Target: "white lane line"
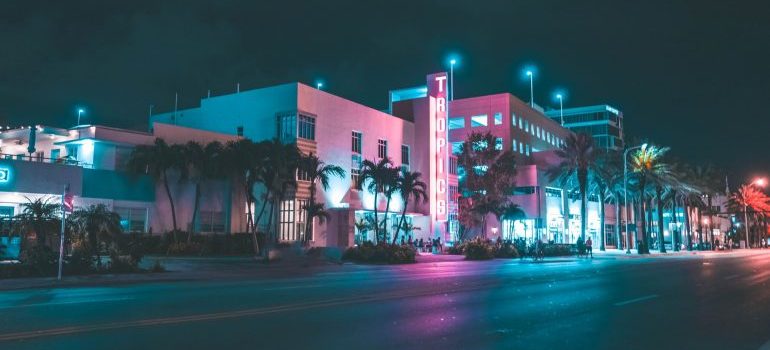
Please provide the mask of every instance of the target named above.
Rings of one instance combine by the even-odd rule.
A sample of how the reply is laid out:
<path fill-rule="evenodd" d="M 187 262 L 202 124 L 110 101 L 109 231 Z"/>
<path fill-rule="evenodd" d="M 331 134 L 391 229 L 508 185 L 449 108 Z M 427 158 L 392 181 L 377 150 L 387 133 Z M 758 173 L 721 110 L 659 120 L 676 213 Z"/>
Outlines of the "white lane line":
<path fill-rule="evenodd" d="M 653 295 L 649 295 L 641 297 L 620 302 L 613 304 L 616 306 L 622 306 L 630 304 L 655 298 L 659 297 L 658 296 L 657 294 L 651 294 Z"/>
<path fill-rule="evenodd" d="M 136 298 L 113 298 L 109 299 L 89 300 L 63 301 L 46 303 L 26 304 L 18 305 L 0 306 L 0 309 L 10 309 L 21 308 L 34 307 L 47 306 L 66 305 L 77 304 L 90 303 L 113 302 L 120 301 L 133 300 Z"/>
<path fill-rule="evenodd" d="M 740 276 L 739 274 L 735 274 L 731 275 L 724 277 L 724 280 L 728 280 L 736 278 Z"/>
<path fill-rule="evenodd" d="M 264 288 L 262 289 L 266 291 L 275 290 L 285 290 L 296 289 L 311 288 L 315 288 L 322 287 L 325 285 L 302 285 L 298 286 L 292 286 L 282 287 L 268 288 Z"/>

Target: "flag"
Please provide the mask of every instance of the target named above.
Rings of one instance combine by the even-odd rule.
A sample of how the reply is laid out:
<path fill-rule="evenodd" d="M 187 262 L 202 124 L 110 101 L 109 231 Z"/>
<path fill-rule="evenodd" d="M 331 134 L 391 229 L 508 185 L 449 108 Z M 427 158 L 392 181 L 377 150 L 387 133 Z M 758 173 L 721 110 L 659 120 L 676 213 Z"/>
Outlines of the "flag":
<path fill-rule="evenodd" d="M 73 212 L 74 208 L 74 195 L 71 193 L 69 184 L 65 188 L 63 199 L 62 204 L 63 202 L 63 207 L 65 211 L 70 213 Z"/>

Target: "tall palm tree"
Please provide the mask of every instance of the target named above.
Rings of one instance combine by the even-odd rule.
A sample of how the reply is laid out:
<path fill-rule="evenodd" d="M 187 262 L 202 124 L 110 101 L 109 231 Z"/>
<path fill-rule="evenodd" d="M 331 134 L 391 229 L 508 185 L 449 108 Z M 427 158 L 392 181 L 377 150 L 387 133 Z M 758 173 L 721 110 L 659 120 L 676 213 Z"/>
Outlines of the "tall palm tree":
<path fill-rule="evenodd" d="M 76 210 L 70 215 L 69 219 L 77 231 L 85 233 L 92 251 L 97 255 L 97 264 L 101 265 L 100 246 L 100 242 L 111 240 L 117 235 L 123 232 L 120 222 L 121 218 L 117 213 L 111 210 L 104 204 L 90 205 L 89 207 Z"/>
<path fill-rule="evenodd" d="M 596 158 L 593 137 L 585 133 L 579 133 L 569 135 L 560 149 L 555 152 L 560 161 L 556 166 L 548 170 L 551 179 L 561 179 L 560 182 L 565 183 L 574 176 L 577 180 L 581 202 L 581 238 L 585 241 L 585 237 L 587 222 L 587 200 L 586 196 L 589 171 L 594 165 Z"/>
<path fill-rule="evenodd" d="M 183 157 L 179 153 L 179 148 L 170 146 L 162 138 L 157 138 L 153 145 L 138 145 L 132 152 L 128 162 L 128 169 L 134 173 L 143 174 L 148 174 L 157 180 L 161 180 L 163 184 L 170 206 L 172 218 L 173 230 L 172 236 L 175 242 L 177 241 L 178 226 L 174 201 L 169 185 L 169 172 L 182 169 L 185 165 L 182 161 Z"/>
<path fill-rule="evenodd" d="M 328 215 L 323 208 L 322 204 L 320 206 L 316 202 L 316 188 L 319 183 L 324 192 L 329 189 L 330 181 L 332 177 L 344 178 L 346 173 L 342 167 L 335 165 L 327 164 L 312 153 L 308 155 L 301 155 L 299 162 L 299 171 L 303 174 L 303 178 L 309 182 L 309 198 L 306 206 L 306 214 L 305 231 L 303 235 L 303 241 L 306 245 L 309 242 L 312 230 L 313 221 L 315 214 L 322 213 Z M 319 223 L 322 223 L 326 217 L 319 217 Z"/>
<path fill-rule="evenodd" d="M 421 178 L 421 172 L 416 172 L 402 171 L 397 185 L 396 190 L 402 199 L 403 203 L 401 217 L 397 226 L 392 242 L 392 244 L 396 244 L 398 236 L 402 227 L 406 224 L 405 219 L 408 205 L 411 198 L 415 204 L 428 200 L 427 199 L 427 184 L 419 179 Z"/>
<path fill-rule="evenodd" d="M 669 172 L 667 164 L 662 161 L 663 155 L 670 149 L 666 147 L 659 147 L 647 144 L 642 144 L 644 145 L 633 153 L 631 159 L 631 169 L 638 182 L 640 201 L 640 206 L 649 207 L 647 200 L 647 184 L 651 181 L 663 181 Z M 639 250 L 640 254 L 649 252 L 649 233 L 647 227 L 647 221 L 644 210 L 641 211 L 641 227 L 644 246 Z M 665 253 L 665 249 L 662 243 L 662 232 L 660 232 L 661 246 L 661 251 Z"/>
<path fill-rule="evenodd" d="M 698 186 L 705 197 L 705 202 L 704 213 L 707 217 L 709 226 L 713 223 L 712 201 L 714 196 L 724 190 L 724 185 L 722 181 L 722 175 L 718 173 L 717 169 L 714 166 L 710 165 L 699 166 L 693 167 L 693 175 L 697 181 Z M 708 239 L 713 250 L 714 248 L 714 240 L 713 229 L 708 229 Z"/>
<path fill-rule="evenodd" d="M 751 185 L 742 185 L 737 192 L 731 194 L 728 200 L 728 206 L 730 210 L 736 213 L 743 212 L 746 223 L 744 223 L 746 233 L 745 235 L 747 247 L 749 246 L 749 233 L 750 229 L 749 216 L 749 211 L 753 212 L 758 218 L 761 214 L 770 213 L 770 198 L 763 192 Z"/>
<path fill-rule="evenodd" d="M 277 217 L 280 210 L 276 210 L 286 198 L 290 191 L 296 190 L 297 186 L 297 172 L 301 152 L 294 143 L 283 143 L 278 139 L 274 139 L 263 144 L 267 157 L 261 175 L 267 190 L 267 197 L 271 200 L 270 215 L 268 218 L 268 237 L 272 237 L 271 242 L 277 243 L 279 239 L 279 235 L 278 228 L 280 223 Z"/>
<path fill-rule="evenodd" d="M 46 244 L 49 231 L 54 232 L 60 219 L 61 211 L 61 204 L 56 201 L 53 197 L 41 197 L 34 199 L 26 198 L 27 202 L 21 204 L 21 213 L 15 217 L 21 225 L 22 232 L 34 232 L 36 236 L 36 245 L 41 246 Z M 25 245 L 26 238 L 24 236 L 21 241 L 21 245 Z"/>
<path fill-rule="evenodd" d="M 385 191 L 385 183 L 390 175 L 392 164 L 390 158 L 386 157 L 381 159 L 376 163 L 369 160 L 364 160 L 362 163 L 358 182 L 356 185 L 358 189 L 364 189 L 369 192 L 374 194 L 374 202 L 373 207 L 375 224 L 373 229 L 375 234 L 375 240 L 379 243 L 380 231 L 378 215 L 378 194 Z"/>
<path fill-rule="evenodd" d="M 600 225 L 600 251 L 606 251 L 606 237 L 605 226 L 606 218 L 605 207 L 608 197 L 614 197 L 616 192 L 614 186 L 619 183 L 617 174 L 621 171 L 619 164 L 620 156 L 617 152 L 604 151 L 596 151 L 595 160 L 591 165 L 589 173 L 592 185 L 591 192 L 596 194 L 598 198 Z M 617 227 L 620 225 L 620 217 L 616 216 Z M 619 208 L 619 201 L 615 206 Z"/>

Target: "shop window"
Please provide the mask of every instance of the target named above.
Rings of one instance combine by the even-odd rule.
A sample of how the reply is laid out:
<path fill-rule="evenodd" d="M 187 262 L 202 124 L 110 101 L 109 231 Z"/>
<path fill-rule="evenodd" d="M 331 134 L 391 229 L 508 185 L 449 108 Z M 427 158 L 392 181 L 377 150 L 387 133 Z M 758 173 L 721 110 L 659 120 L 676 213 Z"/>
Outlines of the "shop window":
<path fill-rule="evenodd" d="M 494 125 L 502 125 L 503 122 L 502 117 L 502 113 L 497 112 L 497 113 L 494 114 Z"/>
<path fill-rule="evenodd" d="M 448 126 L 450 130 L 456 129 L 460 129 L 465 128 L 465 118 L 463 117 L 453 117 L 448 119 Z"/>
<path fill-rule="evenodd" d="M 478 127 L 487 126 L 488 124 L 488 117 L 485 113 L 484 115 L 480 115 L 472 116 L 471 119 L 471 127 Z"/>
<path fill-rule="evenodd" d="M 387 140 L 382 139 L 378 139 L 378 158 L 382 159 L 387 158 Z"/>
<path fill-rule="evenodd" d="M 147 213 L 147 208 L 139 208 L 119 207 L 115 206 L 114 210 L 120 217 L 120 223 L 124 232 L 129 233 L 142 233 L 146 231 Z"/>

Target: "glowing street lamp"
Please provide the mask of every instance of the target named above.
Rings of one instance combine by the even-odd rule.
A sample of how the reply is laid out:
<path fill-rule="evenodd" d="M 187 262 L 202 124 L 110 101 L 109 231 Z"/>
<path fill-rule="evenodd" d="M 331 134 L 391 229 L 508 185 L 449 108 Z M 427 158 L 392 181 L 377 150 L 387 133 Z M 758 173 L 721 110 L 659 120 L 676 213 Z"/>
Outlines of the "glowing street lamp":
<path fill-rule="evenodd" d="M 453 73 L 454 67 L 457 62 L 458 61 L 454 58 L 450 60 L 450 77 L 449 96 L 449 100 L 452 101 L 453 99 L 454 86 L 453 79 Z"/>
<path fill-rule="evenodd" d="M 317 84 L 316 85 L 318 90 L 321 90 L 323 86 L 323 83 L 321 82 L 317 82 Z"/>
<path fill-rule="evenodd" d="M 526 74 L 529 78 L 530 82 L 530 103 L 532 108 L 534 108 L 533 86 L 533 76 L 534 74 L 532 70 L 528 70 L 527 69 Z"/>
<path fill-rule="evenodd" d="M 79 126 L 81 122 L 81 117 L 85 112 L 86 111 L 82 108 L 78 108 L 77 113 L 77 125 Z"/>
<path fill-rule="evenodd" d="M 561 125 L 564 126 L 563 109 L 563 95 L 560 93 L 559 92 L 556 96 L 556 97 L 559 101 L 560 109 L 560 117 Z"/>
<path fill-rule="evenodd" d="M 627 156 L 630 151 L 636 149 L 646 149 L 648 144 L 644 143 L 644 144 L 626 149 L 623 154 L 624 170 L 624 202 L 626 214 L 626 225 L 627 245 L 627 249 L 626 254 L 631 254 L 630 248 L 631 244 L 631 237 L 630 233 L 628 229 L 629 217 L 628 203 L 627 199 L 628 195 L 627 188 Z"/>

